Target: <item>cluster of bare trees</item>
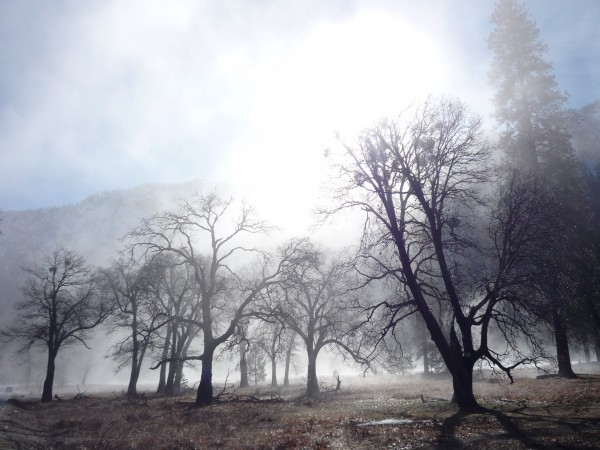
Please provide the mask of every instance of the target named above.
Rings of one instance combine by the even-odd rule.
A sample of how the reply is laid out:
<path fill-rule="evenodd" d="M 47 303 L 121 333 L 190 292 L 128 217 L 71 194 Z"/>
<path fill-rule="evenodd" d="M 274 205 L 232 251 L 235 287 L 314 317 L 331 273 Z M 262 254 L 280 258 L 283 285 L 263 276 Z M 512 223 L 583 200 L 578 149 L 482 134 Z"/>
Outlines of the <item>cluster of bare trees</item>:
<path fill-rule="evenodd" d="M 160 368 L 158 393 L 177 394 L 181 386 L 184 363 L 201 362 L 201 375 L 197 395 L 197 404 L 210 404 L 213 399 L 212 375 L 214 358 L 221 349 L 228 349 L 226 343 L 239 345 L 242 385 L 248 382 L 248 373 L 255 382 L 263 378 L 262 354 L 267 355 L 272 367 L 272 385 L 277 385 L 277 362 L 284 356 L 286 364 L 285 384 L 289 383 L 289 369 L 297 335 L 306 343 L 309 360 L 308 392 L 312 394 L 319 390 L 316 375 L 316 358 L 322 347 L 331 344 L 344 345 L 340 337 L 349 321 L 344 320 L 343 293 L 348 290 L 340 261 L 332 260 L 308 240 L 293 240 L 269 252 L 248 244 L 247 236 L 265 233 L 269 228 L 255 217 L 252 209 L 244 205 L 236 208 L 230 200 L 223 200 L 215 194 L 199 195 L 186 202 L 177 210 L 165 212 L 145 220 L 127 236 L 129 244 L 122 257 L 106 269 L 94 270 L 87 267 L 82 257 L 61 249 L 41 265 L 27 270 L 31 276 L 23 291 L 25 299 L 19 306 L 20 315 L 18 324 L 4 332 L 5 337 L 24 341 L 23 351 L 40 342 L 46 344 L 48 351 L 48 371 L 43 397 L 44 401 L 51 401 L 55 358 L 60 348 L 75 342 L 85 343 L 86 332 L 104 322 L 114 341 L 110 356 L 118 362 L 117 368 L 130 367 L 130 378 L 127 395 L 135 395 L 142 365 L 150 355 L 154 370 Z"/>
<path fill-rule="evenodd" d="M 569 339 L 587 343 L 593 334 L 600 349 L 598 199 L 598 173 L 578 170 L 566 127 L 563 96 L 558 92 L 549 65 L 542 60 L 536 29 L 517 2 L 500 0 L 492 21 L 498 26 L 489 40 L 495 53 L 493 83 L 498 86 L 497 117 L 502 127 L 500 144 L 506 158 L 496 166 L 480 120 L 457 99 L 432 99 L 365 130 L 353 143 L 341 142 L 339 154 L 331 153 L 334 168 L 333 203 L 321 211 L 325 218 L 349 209 L 363 212 L 362 239 L 344 254 L 335 254 L 307 238 L 291 240 L 269 250 L 262 244 L 270 226 L 255 217 L 253 209 L 210 193 L 191 198 L 176 209 L 148 218 L 126 236 L 128 245 L 121 258 L 98 272 L 88 267 L 81 257 L 62 249 L 38 266 L 29 269 L 18 324 L 4 331 L 5 337 L 22 341 L 24 351 L 39 342 L 48 350 L 48 367 L 42 400 L 51 401 L 54 365 L 58 351 L 66 345 L 85 342 L 89 330 L 104 322 L 115 338 L 111 355 L 121 367 L 130 366 L 129 395 L 135 395 L 142 365 L 150 356 L 152 368 L 160 371 L 158 392 L 173 395 L 181 389 L 184 364 L 201 363 L 196 403 L 203 406 L 213 401 L 213 362 L 225 351 L 239 359 L 240 387 L 265 380 L 267 361 L 271 368 L 271 386 L 277 386 L 277 364 L 285 364 L 284 386 L 289 383 L 290 366 L 300 344 L 307 353 L 307 395 L 318 394 L 317 359 L 324 348 L 334 349 L 363 366 L 381 365 L 402 372 L 412 367 L 414 358 L 422 358 L 426 373 L 431 365 L 444 366 L 452 377 L 455 402 L 464 409 L 478 408 L 473 391 L 473 369 L 481 362 L 504 372 L 511 379 L 514 368 L 552 359 L 545 344 L 549 329 L 555 344 L 559 375 L 572 377 Z M 406 351 L 407 334 L 416 335 L 415 356 Z M 576 318 L 588 314 L 592 318 L 573 328 Z M 515 48 L 514 36 L 521 35 L 526 46 Z"/>
<path fill-rule="evenodd" d="M 427 331 L 421 338 L 424 362 L 431 351 L 426 346 L 430 338 L 453 380 L 455 401 L 463 408 L 477 407 L 472 387 L 474 365 L 483 360 L 510 375 L 521 364 L 540 362 L 545 356 L 542 325 L 554 321 L 556 314 L 545 315 L 550 285 L 548 252 L 555 232 L 553 197 L 540 179 L 509 167 L 497 173 L 489 169 L 490 153 L 479 122 L 460 101 L 443 99 L 430 101 L 363 132 L 355 144 L 345 146 L 337 167 L 335 204 L 325 214 L 358 208 L 365 213 L 362 239 L 352 253 L 337 256 L 307 239 L 294 239 L 269 252 L 252 243 L 254 236 L 269 231 L 269 226 L 255 218 L 252 208 L 219 198 L 216 194 L 200 195 L 174 209 L 147 219 L 127 236 L 129 244 L 121 259 L 99 272 L 88 268 L 80 256 L 58 249 L 47 262 L 27 270 L 30 277 L 24 288 L 18 325 L 3 332 L 6 336 L 24 341 L 24 350 L 41 341 L 48 349 L 48 370 L 42 400 L 51 401 L 54 363 L 60 347 L 85 340 L 88 331 L 103 322 L 116 338 L 111 355 L 121 367 L 130 366 L 129 395 L 135 395 L 142 364 L 150 354 L 154 369 L 160 369 L 159 393 L 174 394 L 180 389 L 184 364 L 200 361 L 202 367 L 196 401 L 201 406 L 213 402 L 212 363 L 220 351 L 237 348 L 242 386 L 265 379 L 265 361 L 271 362 L 271 386 L 277 386 L 277 362 L 285 361 L 287 384 L 291 359 L 297 343 L 303 344 L 308 362 L 306 394 L 318 394 L 317 361 L 320 351 L 329 345 L 364 365 L 376 364 L 384 348 L 401 370 L 412 363 L 398 349 L 406 317 L 419 316 Z"/>

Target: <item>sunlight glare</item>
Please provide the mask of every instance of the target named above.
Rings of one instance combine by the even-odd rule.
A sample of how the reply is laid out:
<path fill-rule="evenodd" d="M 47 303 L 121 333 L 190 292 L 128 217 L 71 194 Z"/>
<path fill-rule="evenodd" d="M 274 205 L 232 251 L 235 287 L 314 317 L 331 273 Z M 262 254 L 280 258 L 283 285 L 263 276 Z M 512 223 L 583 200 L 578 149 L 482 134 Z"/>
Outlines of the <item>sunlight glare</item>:
<path fill-rule="evenodd" d="M 373 12 L 356 15 L 345 23 L 321 23 L 313 28 L 306 38 L 288 49 L 275 45 L 261 61 L 247 61 L 253 79 L 249 112 L 251 148 L 242 149 L 231 163 L 232 177 L 247 195 L 277 211 L 278 221 L 298 226 L 299 216 L 314 204 L 327 175 L 324 153 L 337 131 L 343 136 L 350 137 L 383 116 L 396 114 L 410 103 L 440 89 L 444 75 L 444 66 L 440 51 L 426 35 L 395 17 Z M 238 71 L 246 66 L 238 61 Z M 309 218 L 302 218 L 301 223 L 310 222 Z"/>

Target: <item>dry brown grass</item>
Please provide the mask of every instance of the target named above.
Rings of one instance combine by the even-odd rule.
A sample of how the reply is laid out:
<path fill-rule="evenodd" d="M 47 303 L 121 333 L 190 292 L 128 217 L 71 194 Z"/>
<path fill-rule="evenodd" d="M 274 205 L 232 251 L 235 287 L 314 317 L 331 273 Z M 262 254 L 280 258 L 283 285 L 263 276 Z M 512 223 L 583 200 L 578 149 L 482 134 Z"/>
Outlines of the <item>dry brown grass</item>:
<path fill-rule="evenodd" d="M 182 449 L 223 448 L 227 449 L 350 448 L 596 448 L 600 439 L 600 376 L 592 375 L 575 380 L 551 379 L 517 379 L 515 384 L 482 382 L 475 384 L 475 392 L 481 404 L 490 409 L 487 413 L 462 414 L 448 400 L 450 380 L 423 380 L 417 377 L 403 379 L 388 377 L 378 384 L 364 386 L 356 380 L 346 380 L 341 393 L 326 393 L 315 399 L 301 398 L 302 387 L 279 391 L 280 399 L 270 400 L 269 391 L 239 390 L 225 401 L 203 408 L 193 407 L 193 395 L 174 398 L 149 396 L 131 400 L 119 395 L 108 395 L 42 404 L 35 401 L 12 401 L 0 415 L 0 448 L 121 449 Z M 405 417 L 414 421 L 408 424 L 361 426 L 365 421 Z M 267 399 L 257 402 L 252 396 Z"/>

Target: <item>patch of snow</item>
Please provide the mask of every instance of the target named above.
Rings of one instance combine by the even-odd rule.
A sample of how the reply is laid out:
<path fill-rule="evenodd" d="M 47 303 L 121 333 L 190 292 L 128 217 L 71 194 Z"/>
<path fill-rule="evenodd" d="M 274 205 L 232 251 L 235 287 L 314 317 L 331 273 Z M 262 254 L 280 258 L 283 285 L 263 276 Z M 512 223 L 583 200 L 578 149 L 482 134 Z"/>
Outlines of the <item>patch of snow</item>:
<path fill-rule="evenodd" d="M 358 424 L 357 426 L 366 426 L 387 425 L 399 425 L 413 423 L 414 421 L 415 420 L 407 419 L 384 419 L 382 420 L 365 422 L 365 423 Z"/>

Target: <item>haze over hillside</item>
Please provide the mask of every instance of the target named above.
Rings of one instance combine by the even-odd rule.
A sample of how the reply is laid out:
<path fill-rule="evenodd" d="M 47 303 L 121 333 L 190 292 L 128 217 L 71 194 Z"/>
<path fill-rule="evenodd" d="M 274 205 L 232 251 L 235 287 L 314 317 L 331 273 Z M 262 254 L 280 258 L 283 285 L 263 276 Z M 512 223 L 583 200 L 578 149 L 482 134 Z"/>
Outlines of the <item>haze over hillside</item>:
<path fill-rule="evenodd" d="M 100 266 L 115 258 L 122 245 L 119 239 L 139 223 L 140 219 L 166 209 L 175 207 L 180 199 L 200 190 L 202 186 L 202 181 L 191 181 L 179 184 L 163 185 L 145 185 L 130 189 L 100 193 L 89 197 L 75 204 L 32 210 L 3 212 L 2 233 L 0 237 L 0 282 L 1 290 L 0 305 L 3 311 L 3 324 L 9 316 L 13 305 L 20 297 L 20 289 L 23 278 L 22 267 L 33 265 L 59 245 L 82 254 L 90 264 Z"/>

